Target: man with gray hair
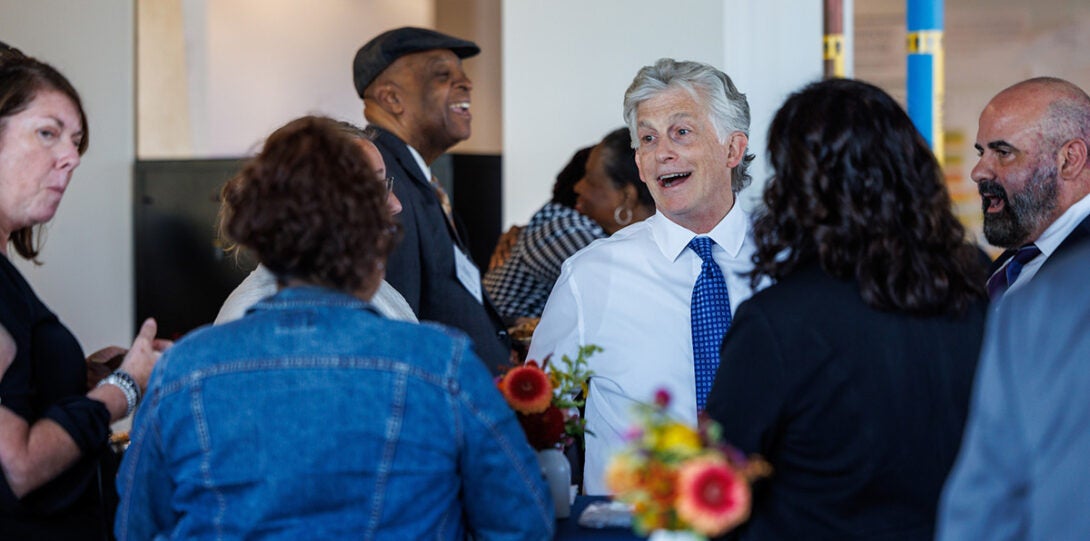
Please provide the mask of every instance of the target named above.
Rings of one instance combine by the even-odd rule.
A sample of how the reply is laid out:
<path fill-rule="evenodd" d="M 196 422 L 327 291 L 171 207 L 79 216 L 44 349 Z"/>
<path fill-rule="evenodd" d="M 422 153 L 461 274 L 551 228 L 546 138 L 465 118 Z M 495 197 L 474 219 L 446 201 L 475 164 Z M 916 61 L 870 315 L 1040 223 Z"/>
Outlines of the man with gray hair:
<path fill-rule="evenodd" d="M 971 173 L 982 198 L 984 234 L 990 244 L 1008 249 L 995 262 L 988 283 L 988 294 L 995 300 L 1006 291 L 1021 288 L 1057 253 L 1062 253 L 1090 237 L 1090 164 L 1087 157 L 1090 144 L 1090 98 L 1082 89 L 1065 80 L 1049 77 L 1039 77 L 1017 83 L 996 95 L 981 113 L 975 147 L 980 157 Z"/>
<path fill-rule="evenodd" d="M 595 242 L 566 261 L 533 338 L 528 358 L 540 360 L 550 354 L 574 354 L 581 345 L 593 344 L 604 348 L 588 362 L 593 373 L 586 408 L 588 436 L 586 441 L 585 490 L 587 494 L 607 494 L 604 476 L 609 457 L 624 444 L 624 434 L 633 426 L 633 404 L 652 401 L 660 389 L 670 394 L 669 409 L 674 416 L 694 426 L 718 367 L 718 353 L 733 310 L 752 294 L 748 277 L 753 249 L 749 218 L 736 203 L 736 195 L 749 181 L 746 169 L 753 156 L 746 154 L 750 116 L 748 102 L 725 73 L 703 63 L 663 59 L 640 70 L 625 95 L 624 115 L 632 137 L 641 179 L 648 187 L 656 204 L 657 214 Z"/>

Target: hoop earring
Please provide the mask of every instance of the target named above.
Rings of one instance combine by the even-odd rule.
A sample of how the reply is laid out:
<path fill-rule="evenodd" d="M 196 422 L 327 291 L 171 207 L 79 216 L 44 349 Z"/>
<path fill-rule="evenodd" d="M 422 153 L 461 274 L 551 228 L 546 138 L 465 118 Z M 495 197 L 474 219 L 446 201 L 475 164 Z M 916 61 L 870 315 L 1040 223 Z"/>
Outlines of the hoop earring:
<path fill-rule="evenodd" d="M 621 226 L 626 226 L 631 223 L 633 216 L 633 211 L 629 208 L 622 205 L 614 209 L 613 217 L 616 223 Z"/>

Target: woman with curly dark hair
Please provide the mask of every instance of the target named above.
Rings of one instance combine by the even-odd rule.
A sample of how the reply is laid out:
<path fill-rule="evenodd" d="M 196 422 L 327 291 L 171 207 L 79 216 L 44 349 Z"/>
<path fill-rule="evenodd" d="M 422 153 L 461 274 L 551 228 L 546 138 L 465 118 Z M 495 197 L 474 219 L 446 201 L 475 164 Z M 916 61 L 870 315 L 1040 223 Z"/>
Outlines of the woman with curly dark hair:
<path fill-rule="evenodd" d="M 833 80 L 812 84 L 790 97 L 776 115 L 769 132 L 769 154 L 774 173 L 763 193 L 765 208 L 755 222 L 754 281 L 769 276 L 776 283 L 741 305 L 722 346 L 720 370 L 708 401 L 708 413 L 722 424 L 726 438 L 746 453 L 761 453 L 773 466 L 775 475 L 755 487 L 752 520 L 736 534 L 743 539 L 932 539 L 938 496 L 958 451 L 984 325 L 986 259 L 967 239 L 966 232 L 954 216 L 939 165 L 903 110 L 882 89 L 854 80 Z"/>
<path fill-rule="evenodd" d="M 281 290 L 251 307 L 241 319 L 194 331 L 163 356 L 149 384 L 147 404 L 135 418 L 132 441 L 119 473 L 120 504 L 116 526 L 118 539 L 245 537 L 296 539 L 461 539 L 468 535 L 484 539 L 524 532 L 523 538 L 551 539 L 554 522 L 551 501 L 533 453 L 485 367 L 463 334 L 432 325 L 420 325 L 385 319 L 367 302 L 383 280 L 385 260 L 397 239 L 395 221 L 386 207 L 386 187 L 355 138 L 340 131 L 331 119 L 304 116 L 271 134 L 260 153 L 223 189 L 224 231 L 276 275 Z"/>

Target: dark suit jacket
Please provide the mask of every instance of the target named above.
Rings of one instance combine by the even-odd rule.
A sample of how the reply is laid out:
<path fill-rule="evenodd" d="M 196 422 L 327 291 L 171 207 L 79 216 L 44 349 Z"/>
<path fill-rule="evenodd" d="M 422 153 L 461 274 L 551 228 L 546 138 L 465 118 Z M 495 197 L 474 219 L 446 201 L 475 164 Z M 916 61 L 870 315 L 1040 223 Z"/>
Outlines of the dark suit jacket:
<path fill-rule="evenodd" d="M 461 284 L 456 274 L 454 250 L 457 243 L 445 217 L 434 190 L 409 151 L 406 143 L 387 131 L 378 128 L 379 134 L 375 142 L 385 161 L 388 175 L 395 178 L 394 191 L 403 206 L 398 217 L 404 236 L 387 261 L 386 280 L 402 294 L 419 319 L 442 323 L 465 331 L 474 342 L 475 350 L 493 373 L 509 363 L 510 347 L 505 328 L 482 287 L 483 305 Z"/>
<path fill-rule="evenodd" d="M 958 452 L 985 322 L 986 302 L 981 299 L 962 317 L 916 317 L 872 309 L 863 302 L 856 283 L 832 278 L 812 263 L 741 304 L 721 350 L 721 362 L 706 411 L 723 426 L 723 437 L 746 454 L 760 453 L 774 468 L 773 476 L 755 485 L 751 520 L 734 534 L 739 539 L 931 540 L 940 491 Z"/>
<path fill-rule="evenodd" d="M 1055 251 L 1045 262 L 1042 266 L 1042 270 L 1048 267 L 1050 262 L 1058 256 L 1068 251 L 1073 247 L 1078 245 L 1090 237 L 1090 215 L 1077 225 L 1068 235 Z M 998 256 L 992 265 L 990 270 L 989 275 L 993 274 L 1007 262 L 1015 253 L 1018 249 L 1008 249 Z"/>

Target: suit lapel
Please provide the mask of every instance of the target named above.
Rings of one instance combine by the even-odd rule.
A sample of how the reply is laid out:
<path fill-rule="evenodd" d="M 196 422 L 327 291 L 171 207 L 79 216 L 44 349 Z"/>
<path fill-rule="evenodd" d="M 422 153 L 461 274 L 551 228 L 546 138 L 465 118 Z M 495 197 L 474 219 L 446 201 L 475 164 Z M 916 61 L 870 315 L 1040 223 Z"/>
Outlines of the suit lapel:
<path fill-rule="evenodd" d="M 439 203 L 439 199 L 434 187 L 424 175 L 418 163 L 409 150 L 407 144 L 391 133 L 377 126 L 374 126 L 378 133 L 378 137 L 388 149 L 392 149 L 394 158 L 398 163 L 403 171 L 407 172 L 414 183 L 426 193 L 428 198 L 434 199 L 442 214 L 442 207 Z M 465 229 L 457 215 L 452 211 L 453 219 L 457 225 L 452 225 L 443 214 L 443 219 L 453 244 L 468 256 L 468 246 L 462 241 L 465 236 Z"/>
<path fill-rule="evenodd" d="M 1008 249 L 1003 252 L 993 261 L 989 270 L 989 276 L 993 275 L 996 272 L 1018 251 L 1014 249 Z"/>
<path fill-rule="evenodd" d="M 392 152 L 394 158 L 399 164 L 402 170 L 407 172 L 413 181 L 419 188 L 423 188 L 435 201 L 439 207 L 438 197 L 435 193 L 429 179 L 425 179 L 419 165 L 408 149 L 408 145 L 399 138 L 386 130 L 376 125 L 372 125 L 378 134 L 377 138 L 382 141 L 383 145 Z M 503 320 L 486 291 L 482 289 L 483 305 L 505 344 L 508 344 Z M 449 221 L 443 218 L 453 243 L 469 258 L 468 248 L 462 243 L 458 231 L 453 230 Z M 455 212 L 454 218 L 460 228 L 464 231 L 464 227 Z"/>
<path fill-rule="evenodd" d="M 391 150 L 394 158 L 403 170 L 410 176 L 412 181 L 418 184 L 431 187 L 428 180 L 423 177 L 423 173 L 418 163 L 408 149 L 408 145 L 393 134 L 377 126 L 373 126 L 378 134 L 378 139 L 383 143 L 386 148 Z"/>

